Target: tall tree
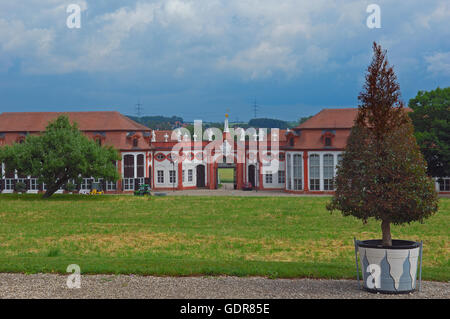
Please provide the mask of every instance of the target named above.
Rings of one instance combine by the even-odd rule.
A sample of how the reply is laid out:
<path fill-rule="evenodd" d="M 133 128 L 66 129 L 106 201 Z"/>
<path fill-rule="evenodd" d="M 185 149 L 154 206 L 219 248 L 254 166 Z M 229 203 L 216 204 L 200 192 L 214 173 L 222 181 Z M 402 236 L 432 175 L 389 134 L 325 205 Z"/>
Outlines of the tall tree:
<path fill-rule="evenodd" d="M 442 89 L 438 88 L 429 92 L 419 91 L 415 98 L 410 99 L 408 106 L 415 111 L 410 113 L 415 129 L 415 136 L 428 164 L 428 175 L 436 177 L 441 177 L 450 176 L 450 87 Z"/>
<path fill-rule="evenodd" d="M 348 141 L 343 157 L 342 163 L 338 169 L 336 179 L 336 191 L 331 203 L 326 207 L 331 211 L 336 209 L 341 211 L 345 216 L 351 215 L 366 221 L 371 217 L 381 221 L 382 241 L 383 246 L 392 246 L 391 223 L 397 224 L 406 223 L 416 220 L 420 221 L 436 212 L 438 207 L 438 201 L 433 181 L 426 175 L 426 165 L 413 134 L 413 127 L 400 99 L 400 89 L 393 68 L 389 66 L 385 52 L 375 42 L 373 46 L 374 56 L 366 75 L 366 82 L 361 93 L 358 98 L 360 102 L 358 115 Z"/>
<path fill-rule="evenodd" d="M 28 136 L 23 143 L 5 147 L 1 150 L 0 157 L 8 169 L 16 169 L 19 173 L 36 177 L 40 183 L 45 183 L 47 188 L 44 198 L 48 198 L 72 179 L 79 183 L 83 177 L 103 178 L 113 182 L 120 178 L 114 163 L 119 157 L 118 151 L 109 146 L 101 147 L 94 141 L 86 137 L 78 128 L 76 123 L 71 124 L 67 116 L 60 116 L 55 121 L 50 122 L 43 134 L 36 136 Z"/>

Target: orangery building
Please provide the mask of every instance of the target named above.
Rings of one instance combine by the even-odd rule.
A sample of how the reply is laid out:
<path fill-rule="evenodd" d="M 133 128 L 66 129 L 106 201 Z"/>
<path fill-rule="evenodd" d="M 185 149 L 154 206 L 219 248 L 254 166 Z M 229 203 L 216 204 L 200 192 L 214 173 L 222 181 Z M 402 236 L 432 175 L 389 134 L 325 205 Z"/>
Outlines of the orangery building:
<path fill-rule="evenodd" d="M 193 136 L 185 129 L 170 131 L 155 130 L 140 124 L 117 112 L 30 112 L 22 113 L 6 112 L 0 114 L 0 146 L 21 142 L 30 134 L 39 134 L 44 131 L 49 122 L 61 115 L 67 115 L 72 122 L 76 122 L 80 130 L 88 137 L 97 141 L 99 145 L 109 145 L 115 147 L 120 153 L 121 160 L 117 161 L 116 165 L 121 177 L 118 181 L 108 181 L 85 176 L 77 187 L 78 192 L 85 192 L 90 190 L 92 183 L 102 183 L 105 193 L 131 193 L 142 184 L 148 184 L 155 191 L 194 189 L 218 189 L 220 181 L 218 172 L 220 168 L 234 169 L 234 189 L 252 188 L 258 190 L 281 190 L 294 193 L 322 194 L 333 192 L 336 169 L 341 157 L 358 111 L 355 107 L 354 108 L 325 109 L 297 127 L 289 130 L 267 129 L 246 129 L 228 128 L 228 118 L 225 118 L 223 133 L 210 129 L 194 133 Z M 0 193 L 14 193 L 16 182 L 26 183 L 28 193 L 36 193 L 45 191 L 45 186 L 32 176 L 23 176 L 19 172 L 6 169 L 5 165 L 0 163 Z M 436 179 L 436 189 L 441 192 L 450 192 L 450 178 Z"/>

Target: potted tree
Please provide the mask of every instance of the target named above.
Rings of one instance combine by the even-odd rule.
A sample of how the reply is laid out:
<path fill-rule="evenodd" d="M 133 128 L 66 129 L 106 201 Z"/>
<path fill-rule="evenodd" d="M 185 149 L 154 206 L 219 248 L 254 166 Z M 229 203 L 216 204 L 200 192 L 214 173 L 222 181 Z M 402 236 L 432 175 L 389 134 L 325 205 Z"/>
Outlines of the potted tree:
<path fill-rule="evenodd" d="M 401 224 L 424 220 L 438 210 L 438 200 L 433 181 L 426 173 L 426 165 L 413 134 L 413 126 L 400 98 L 400 89 L 393 68 L 389 66 L 386 56 L 380 45 L 373 43 L 374 56 L 367 73 L 364 87 L 358 98 L 360 102 L 358 114 L 350 134 L 346 148 L 336 174 L 336 191 L 332 201 L 326 206 L 329 211 L 338 210 L 345 216 L 354 216 L 366 222 L 371 218 L 381 221 L 382 239 L 362 240 L 358 244 L 365 288 L 370 291 L 393 293 L 402 293 L 415 291 L 419 243 L 414 241 L 392 239 L 390 224 Z"/>

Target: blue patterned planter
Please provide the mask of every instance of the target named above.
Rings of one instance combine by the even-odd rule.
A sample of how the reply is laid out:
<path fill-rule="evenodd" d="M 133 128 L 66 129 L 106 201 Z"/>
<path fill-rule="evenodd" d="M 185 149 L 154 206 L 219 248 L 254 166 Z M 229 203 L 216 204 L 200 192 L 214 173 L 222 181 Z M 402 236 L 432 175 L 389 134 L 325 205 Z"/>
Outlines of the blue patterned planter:
<path fill-rule="evenodd" d="M 420 251 L 420 243 L 412 241 L 398 240 L 392 240 L 392 247 L 383 247 L 380 240 L 357 241 L 357 243 L 363 275 L 363 288 L 371 292 L 390 293 L 406 293 L 413 292 L 416 288 L 417 267 Z"/>

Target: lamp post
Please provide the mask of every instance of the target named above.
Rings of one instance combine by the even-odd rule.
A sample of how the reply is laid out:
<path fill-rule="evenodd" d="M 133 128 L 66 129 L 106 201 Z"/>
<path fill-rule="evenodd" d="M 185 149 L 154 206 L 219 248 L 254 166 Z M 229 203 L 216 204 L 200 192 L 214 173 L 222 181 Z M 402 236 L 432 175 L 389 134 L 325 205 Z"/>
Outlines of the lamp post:
<path fill-rule="evenodd" d="M 174 193 L 175 189 L 175 179 L 176 173 L 175 176 L 172 177 L 173 191 Z M 171 161 L 173 166 L 173 168 L 172 172 L 175 172 L 175 162 L 172 157 Z"/>
<path fill-rule="evenodd" d="M 259 173 L 258 164 L 258 160 L 255 164 L 255 190 L 257 193 L 258 189 Z M 258 157 L 258 152 L 257 154 L 257 159 Z"/>

